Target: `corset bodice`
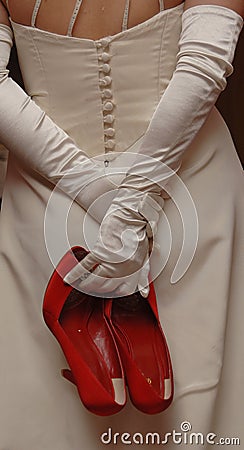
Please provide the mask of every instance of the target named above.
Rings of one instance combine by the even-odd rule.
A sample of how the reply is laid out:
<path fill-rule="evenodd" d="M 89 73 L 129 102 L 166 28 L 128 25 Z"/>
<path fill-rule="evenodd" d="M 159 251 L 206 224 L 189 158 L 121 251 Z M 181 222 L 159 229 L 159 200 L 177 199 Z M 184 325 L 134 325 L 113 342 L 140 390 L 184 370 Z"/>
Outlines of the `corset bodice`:
<path fill-rule="evenodd" d="M 182 4 L 176 7 L 162 11 L 145 22 L 114 35 L 94 41 L 89 39 L 58 35 L 29 26 L 22 25 L 12 22 L 21 70 L 26 90 L 36 103 L 61 127 L 76 141 L 77 145 L 92 156 L 107 152 L 111 154 L 127 150 L 144 134 L 155 109 L 174 72 L 177 56 L 183 8 Z"/>

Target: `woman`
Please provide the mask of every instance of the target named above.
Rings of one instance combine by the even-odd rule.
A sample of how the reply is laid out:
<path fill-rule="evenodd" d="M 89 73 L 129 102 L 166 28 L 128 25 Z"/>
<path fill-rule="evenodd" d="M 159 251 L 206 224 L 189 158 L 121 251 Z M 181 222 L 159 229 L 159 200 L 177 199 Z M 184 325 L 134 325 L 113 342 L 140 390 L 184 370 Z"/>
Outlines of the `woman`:
<path fill-rule="evenodd" d="M 3 391 L 0 396 L 4 407 L 1 413 L 1 447 L 14 449 L 60 449 L 96 448 L 105 443 L 115 443 L 119 449 L 126 445 L 122 433 L 150 432 L 169 433 L 187 431 L 183 422 L 190 421 L 193 432 L 206 434 L 212 432 L 218 436 L 241 437 L 241 407 L 243 363 L 240 359 L 242 325 L 240 232 L 241 228 L 241 168 L 228 131 L 217 111 L 212 108 L 232 69 L 231 64 L 244 13 L 242 0 L 189 1 L 131 1 L 107 2 L 101 7 L 99 2 L 52 2 L 1 0 L 1 120 L 0 139 L 11 151 L 1 217 L 3 306 L 1 331 L 6 339 L 2 352 Z M 126 176 L 109 209 L 110 217 L 104 219 L 102 230 L 105 241 L 96 241 L 93 253 L 65 281 L 72 282 L 98 265 L 93 274 L 79 284 L 82 290 L 125 295 L 139 288 L 147 294 L 147 271 L 139 271 L 148 253 L 146 225 L 154 213 L 161 249 L 151 262 L 156 265 L 155 286 L 162 323 L 168 339 L 175 373 L 175 402 L 165 413 L 152 417 L 137 412 L 129 403 L 120 414 L 108 419 L 95 417 L 84 411 L 72 386 L 65 386 L 57 374 L 63 363 L 62 355 L 40 319 L 43 294 L 53 268 L 48 253 L 55 265 L 65 250 L 59 228 L 60 216 L 54 232 L 53 225 L 59 211 L 67 210 L 67 197 L 61 192 L 56 193 L 55 204 L 48 202 L 55 183 L 76 201 L 69 212 L 69 243 L 86 246 L 87 230 L 81 230 L 85 214 L 97 196 L 112 191 L 114 186 L 107 174 L 126 162 L 116 157 L 116 152 L 138 153 L 137 163 L 127 162 Z M 7 78 L 6 66 L 11 43 L 10 16 L 25 86 L 34 103 Z M 174 239 L 169 260 L 162 272 L 167 254 L 164 245 L 165 222 L 159 220 L 160 198 L 169 196 L 164 207 Z M 131 226 L 132 218 L 134 233 L 127 236 L 121 257 L 125 264 L 115 265 L 113 249 L 107 242 L 120 242 L 120 235 Z M 182 242 L 182 225 L 174 201 L 183 216 L 186 236 L 192 233 L 193 239 L 188 239 L 180 264 L 176 265 Z M 134 246 L 135 235 L 138 247 L 128 260 L 128 248 Z M 200 232 L 196 250 L 197 219 L 192 215 L 196 208 Z M 137 204 L 141 202 L 148 207 L 138 216 Z M 102 221 L 101 210 L 96 207 L 92 215 Z M 82 163 L 82 173 L 67 172 Z M 44 240 L 43 226 L 46 210 L 48 224 Z M 178 171 L 184 187 L 173 176 L 173 171 Z M 118 435 L 109 439 L 109 428 Z M 213 444 L 210 439 L 204 441 L 205 448 Z M 169 439 L 168 448 L 174 448 L 175 442 Z M 187 201 L 190 197 L 193 201 L 189 211 Z"/>

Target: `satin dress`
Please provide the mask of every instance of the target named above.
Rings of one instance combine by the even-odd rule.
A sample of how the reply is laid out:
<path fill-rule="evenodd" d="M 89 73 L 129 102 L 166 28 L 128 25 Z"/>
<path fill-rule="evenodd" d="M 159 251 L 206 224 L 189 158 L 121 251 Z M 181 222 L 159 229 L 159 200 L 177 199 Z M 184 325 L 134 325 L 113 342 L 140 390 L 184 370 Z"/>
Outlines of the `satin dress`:
<path fill-rule="evenodd" d="M 181 214 L 171 197 L 165 201 L 164 213 L 158 233 L 161 252 L 165 252 L 167 230 L 166 221 L 170 225 L 172 244 L 166 263 L 154 281 L 161 322 L 166 335 L 171 354 L 175 380 L 175 396 L 172 406 L 161 414 L 150 416 L 137 411 L 128 400 L 124 410 L 112 417 L 98 417 L 88 412 L 81 403 L 75 386 L 61 377 L 59 370 L 67 365 L 59 345 L 44 323 L 42 315 L 42 302 L 47 283 L 55 265 L 65 250 L 59 225 L 61 211 L 69 209 L 69 201 L 63 192 L 55 192 L 55 201 L 49 202 L 54 187 L 10 154 L 1 215 L 1 349 L 1 369 L 0 450 L 91 450 L 115 446 L 118 450 L 124 449 L 125 444 L 121 435 L 126 432 L 131 436 L 130 448 L 138 448 L 139 433 L 145 438 L 146 433 L 157 432 L 163 439 L 164 433 L 182 432 L 185 441 L 190 432 L 215 433 L 218 439 L 223 436 L 244 438 L 242 425 L 243 397 L 243 320 L 244 314 L 243 285 L 243 182 L 241 166 L 229 132 L 217 109 L 213 108 L 206 122 L 186 152 L 179 174 L 190 195 L 197 213 L 199 230 L 198 242 L 192 261 L 184 275 L 176 282 L 172 283 L 171 276 L 179 256 L 184 238 Z M 58 35 L 29 26 L 12 23 L 22 75 L 27 93 L 59 126 L 63 128 L 90 157 L 96 157 L 107 172 L 120 163 L 119 154 L 137 150 L 154 111 L 172 76 L 176 63 L 183 4 L 159 13 L 143 23 L 110 37 L 97 40 Z M 84 210 L 74 202 L 70 207 L 67 224 L 70 245 L 87 245 L 86 238 L 94 240 L 99 225 L 94 221 L 84 227 L 87 217 Z M 169 438 L 165 448 L 172 450 L 179 446 Z M 141 448 L 153 448 L 144 439 L 140 441 Z M 47 230 L 45 221 L 48 206 L 48 219 L 53 225 Z M 202 448 L 220 448 L 205 441 Z M 155 253 L 154 266 L 163 262 Z M 184 210 L 184 197 L 180 202 Z M 176 183 L 174 195 L 178 196 Z M 55 252 L 51 247 L 54 240 Z"/>

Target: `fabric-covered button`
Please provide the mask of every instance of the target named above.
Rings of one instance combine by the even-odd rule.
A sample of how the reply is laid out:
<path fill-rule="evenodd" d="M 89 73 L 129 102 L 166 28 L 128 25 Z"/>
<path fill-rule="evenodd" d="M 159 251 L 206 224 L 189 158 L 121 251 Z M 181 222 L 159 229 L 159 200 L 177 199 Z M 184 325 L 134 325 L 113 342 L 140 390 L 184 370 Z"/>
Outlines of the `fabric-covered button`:
<path fill-rule="evenodd" d="M 105 89 L 102 93 L 102 97 L 107 99 L 112 98 L 112 91 L 109 89 Z"/>
<path fill-rule="evenodd" d="M 109 112 L 113 110 L 114 106 L 112 102 L 107 102 L 105 103 L 104 103 L 103 107 L 103 111 L 107 112 L 105 111 L 108 111 Z"/>
<path fill-rule="evenodd" d="M 102 48 L 102 43 L 98 41 L 96 41 L 95 44 L 98 49 L 101 48 Z"/>
<path fill-rule="evenodd" d="M 110 150 L 114 149 L 115 145 L 115 144 L 114 140 L 111 139 L 105 142 L 105 148 L 110 149 Z"/>
<path fill-rule="evenodd" d="M 111 83 L 112 82 L 112 78 L 109 76 L 105 76 L 104 78 L 100 79 L 99 84 L 102 86 L 109 86 Z"/>
<path fill-rule="evenodd" d="M 105 157 L 103 154 L 103 158 L 105 158 L 103 160 L 111 162 L 117 158 L 118 156 L 115 151 L 114 153 L 113 150 L 111 150 L 107 149 L 105 153 Z"/>
<path fill-rule="evenodd" d="M 110 38 L 103 38 L 99 40 L 101 44 L 103 47 L 107 47 L 108 46 L 110 42 Z"/>
<path fill-rule="evenodd" d="M 103 61 L 105 63 L 109 62 L 111 58 L 109 54 L 110 53 L 103 52 L 102 55 L 101 55 L 98 57 L 99 61 Z"/>
<path fill-rule="evenodd" d="M 103 64 L 103 65 L 99 67 L 99 71 L 101 71 L 106 74 L 108 74 L 111 70 L 111 68 L 109 64 Z"/>
<path fill-rule="evenodd" d="M 108 137 L 114 137 L 115 133 L 115 132 L 114 128 L 108 128 L 104 130 L 104 135 Z"/>
<path fill-rule="evenodd" d="M 110 114 L 106 114 L 108 115 L 104 116 L 104 123 L 107 124 L 112 124 L 114 121 L 114 116 Z"/>

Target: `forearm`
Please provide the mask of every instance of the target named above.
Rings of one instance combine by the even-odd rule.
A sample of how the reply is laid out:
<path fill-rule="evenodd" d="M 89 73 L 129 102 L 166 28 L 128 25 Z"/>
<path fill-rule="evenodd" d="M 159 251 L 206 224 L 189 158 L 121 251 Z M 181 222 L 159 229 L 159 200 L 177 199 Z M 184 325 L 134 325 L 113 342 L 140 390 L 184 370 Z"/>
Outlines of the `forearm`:
<path fill-rule="evenodd" d="M 0 140 L 8 150 L 28 166 L 35 170 L 54 184 L 59 183 L 59 187 L 84 207 L 88 209 L 91 203 L 100 195 L 112 189 L 113 185 L 103 177 L 103 171 L 100 165 L 86 155 L 65 132 L 52 121 L 47 115 L 8 75 L 7 67 L 12 41 L 12 32 L 8 26 L 0 25 Z M 93 187 L 90 189 L 91 182 Z"/>
<path fill-rule="evenodd" d="M 204 123 L 219 95 L 226 85 L 226 79 L 232 72 L 232 62 L 237 41 L 242 25 L 242 18 L 233 11 L 226 8 L 217 7 L 212 5 L 201 6 L 188 9 L 183 15 L 182 32 L 179 47 L 178 61 L 175 72 L 166 90 L 161 99 L 147 130 L 139 152 L 138 164 L 130 170 L 126 182 L 131 186 L 137 184 L 138 189 L 158 192 L 157 182 L 163 189 L 173 172 L 178 170 L 185 152 Z"/>

